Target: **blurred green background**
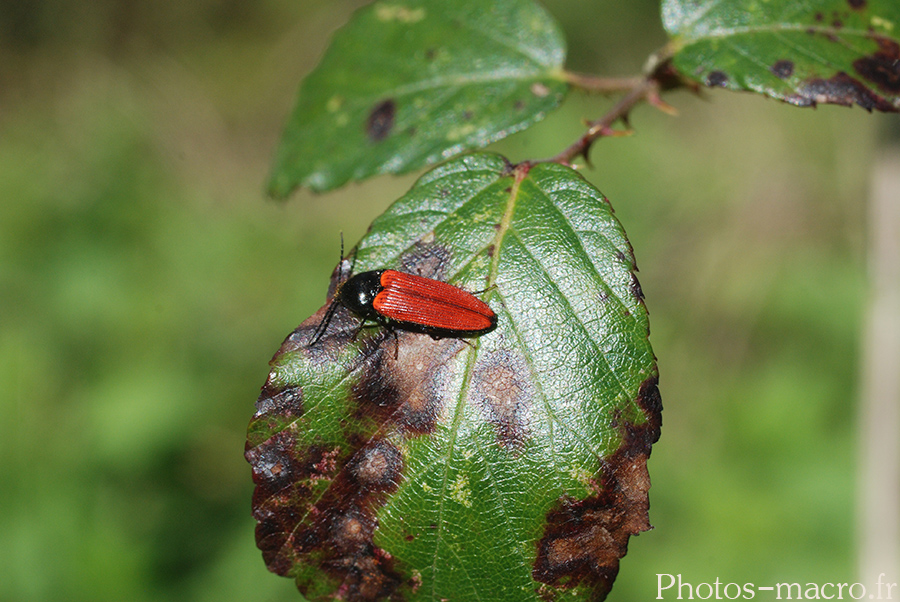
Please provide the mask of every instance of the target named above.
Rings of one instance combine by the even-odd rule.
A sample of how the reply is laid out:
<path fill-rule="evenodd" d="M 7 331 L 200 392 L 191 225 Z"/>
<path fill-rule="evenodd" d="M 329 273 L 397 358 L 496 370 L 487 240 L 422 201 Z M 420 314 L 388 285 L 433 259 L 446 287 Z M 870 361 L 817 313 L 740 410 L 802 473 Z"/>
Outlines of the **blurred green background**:
<path fill-rule="evenodd" d="M 286 334 L 322 304 L 342 232 L 351 246 L 370 221 L 411 185 L 413 177 L 382 177 L 320 197 L 301 192 L 282 205 L 262 195 L 272 154 L 302 75 L 314 66 L 332 31 L 361 3 L 314 0 L 85 1 L 0 2 L 0 535 L 0 601 L 298 600 L 293 583 L 268 573 L 255 546 L 250 508 L 252 481 L 242 454 L 246 426 L 270 359 Z M 585 175 L 610 198 L 634 245 L 651 319 L 665 408 L 663 434 L 651 457 L 651 520 L 656 529 L 633 539 L 610 600 L 653 599 L 657 573 L 681 574 L 691 582 L 855 581 L 856 434 L 860 335 L 867 292 L 865 216 L 870 165 L 887 118 L 845 108 L 798 109 L 750 95 L 715 92 L 667 96 L 681 113 L 676 119 L 641 106 L 631 118 L 637 135 L 599 142 Z M 569 38 L 571 69 L 610 75 L 636 74 L 648 54 L 665 42 L 656 1 L 546 1 Z M 563 109 L 534 128 L 494 146 L 515 161 L 553 155 L 580 135 L 582 118 L 598 117 L 610 102 L 600 97 L 573 94 Z"/>

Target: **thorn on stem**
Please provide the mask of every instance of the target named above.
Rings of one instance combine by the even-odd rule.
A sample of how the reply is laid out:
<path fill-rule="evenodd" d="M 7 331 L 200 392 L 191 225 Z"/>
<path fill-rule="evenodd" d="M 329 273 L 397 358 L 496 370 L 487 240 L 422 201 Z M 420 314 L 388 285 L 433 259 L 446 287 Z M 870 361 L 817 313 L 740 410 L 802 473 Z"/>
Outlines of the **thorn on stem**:
<path fill-rule="evenodd" d="M 588 130 L 580 139 L 555 156 L 547 160 L 569 166 L 576 157 L 584 157 L 586 163 L 590 166 L 589 154 L 590 148 L 597 139 L 604 137 L 616 137 L 629 135 L 633 133 L 629 120 L 630 111 L 641 102 L 646 102 L 669 114 L 675 114 L 675 109 L 661 100 L 660 91 L 663 87 L 663 82 L 655 74 L 664 72 L 658 70 L 646 76 L 627 80 L 630 85 L 626 94 L 601 118 L 587 123 Z M 613 129 L 612 125 L 621 120 L 625 127 L 624 131 Z"/>
<path fill-rule="evenodd" d="M 647 101 L 650 105 L 663 112 L 674 117 L 678 115 L 678 111 L 676 108 L 662 100 L 658 89 L 652 90 L 647 94 Z"/>
<path fill-rule="evenodd" d="M 631 136 L 634 132 L 633 128 L 627 127 L 626 129 L 622 129 L 604 128 L 601 133 L 603 137 L 622 137 Z"/>

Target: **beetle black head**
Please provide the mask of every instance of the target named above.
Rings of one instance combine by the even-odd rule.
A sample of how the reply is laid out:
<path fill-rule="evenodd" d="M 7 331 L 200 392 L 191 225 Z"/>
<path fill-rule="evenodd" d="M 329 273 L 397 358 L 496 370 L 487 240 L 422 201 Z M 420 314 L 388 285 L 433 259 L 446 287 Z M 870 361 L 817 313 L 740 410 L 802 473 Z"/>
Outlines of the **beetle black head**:
<path fill-rule="evenodd" d="M 308 346 L 312 347 L 324 334 L 338 306 L 342 305 L 363 320 L 370 319 L 378 320 L 378 314 L 372 304 L 377 294 L 383 290 L 380 280 L 384 270 L 364 272 L 351 277 L 344 282 L 339 283 L 323 319 L 317 327 Z"/>
<path fill-rule="evenodd" d="M 352 276 L 337 289 L 335 296 L 335 301 L 339 302 L 356 315 L 363 319 L 378 319 L 378 314 L 372 305 L 377 294 L 383 290 L 381 283 L 381 275 L 385 272 L 383 270 L 365 272 Z"/>

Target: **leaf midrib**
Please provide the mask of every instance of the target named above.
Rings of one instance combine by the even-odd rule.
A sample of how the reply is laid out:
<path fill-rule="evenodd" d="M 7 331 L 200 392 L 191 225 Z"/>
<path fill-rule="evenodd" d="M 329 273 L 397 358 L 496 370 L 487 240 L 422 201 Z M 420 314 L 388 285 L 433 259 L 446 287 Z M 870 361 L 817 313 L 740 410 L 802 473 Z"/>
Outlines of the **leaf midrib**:
<path fill-rule="evenodd" d="M 705 40 L 722 39 L 744 35 L 779 33 L 802 33 L 806 35 L 819 34 L 838 37 L 845 36 L 854 36 L 864 38 L 871 38 L 877 34 L 863 29 L 839 28 L 803 23 L 780 24 L 775 23 L 766 25 L 717 28 L 704 31 L 700 34 L 694 35 L 679 34 L 674 37 L 676 43 L 682 47 Z"/>

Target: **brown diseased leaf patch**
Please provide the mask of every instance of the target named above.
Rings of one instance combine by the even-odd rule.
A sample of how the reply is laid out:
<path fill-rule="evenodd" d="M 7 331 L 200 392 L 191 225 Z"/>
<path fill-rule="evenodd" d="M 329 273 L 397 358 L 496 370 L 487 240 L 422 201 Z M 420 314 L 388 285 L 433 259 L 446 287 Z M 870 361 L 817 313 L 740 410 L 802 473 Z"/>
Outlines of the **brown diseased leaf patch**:
<path fill-rule="evenodd" d="M 271 431 L 281 424 L 300 417 L 303 413 L 302 391 L 300 387 L 287 387 L 283 389 L 273 388 L 267 383 L 259 396 L 256 406 L 257 411 L 253 419 L 255 426 L 263 426 L 266 431 Z"/>
<path fill-rule="evenodd" d="M 378 103 L 371 111 L 367 120 L 366 128 L 366 132 L 370 140 L 374 142 L 378 142 L 386 138 L 393 128 L 395 119 L 396 109 L 396 103 L 392 98 Z"/>
<path fill-rule="evenodd" d="M 896 99 L 900 91 L 900 46 L 894 41 L 874 34 L 872 38 L 878 45 L 878 50 L 870 55 L 863 56 L 853 61 L 853 69 L 858 77 L 852 76 L 845 72 L 841 71 L 828 78 L 821 77 L 811 78 L 800 84 L 797 93 L 786 96 L 785 101 L 798 106 L 815 106 L 820 103 L 836 104 L 846 106 L 858 105 L 868 111 L 897 112 L 900 108 L 900 100 Z M 773 73 L 780 75 L 773 66 Z"/>
<path fill-rule="evenodd" d="M 826 79 L 818 78 L 807 81 L 801 89 L 800 95 L 814 105 L 818 103 L 827 103 L 851 106 L 855 103 L 868 111 L 875 110 L 886 112 L 893 112 L 898 110 L 884 99 L 873 92 L 861 82 L 843 72 L 840 72 L 830 78 Z"/>
<path fill-rule="evenodd" d="M 292 433 L 285 429 L 245 453 L 251 465 L 256 486 L 253 502 L 253 514 L 258 522 L 256 531 L 257 543 L 270 570 L 284 576 L 296 576 L 299 590 L 315 600 L 324 575 L 331 584 L 332 592 L 345 600 L 358 602 L 390 599 L 404 583 L 390 556 L 373 544 L 373 535 L 377 525 L 376 512 L 387 494 L 395 490 L 401 479 L 403 464 L 402 452 L 390 440 L 377 437 L 367 438 L 351 435 L 349 445 L 313 446 L 303 449 L 297 447 Z M 296 573 L 298 563 L 316 564 L 321 574 Z"/>
<path fill-rule="evenodd" d="M 445 247 L 438 245 L 416 242 L 411 252 L 401 257 L 399 271 L 439 280 L 445 280 L 452 256 Z"/>
<path fill-rule="evenodd" d="M 480 357 L 474 371 L 470 398 L 476 407 L 480 409 L 486 421 L 494 426 L 498 443 L 501 447 L 514 450 L 521 449 L 528 435 L 528 426 L 532 410 L 531 406 L 535 396 L 531 382 L 526 376 L 528 372 L 524 358 L 507 351 L 499 351 Z"/>
<path fill-rule="evenodd" d="M 632 273 L 632 281 L 630 286 L 632 294 L 637 301 L 643 302 L 644 298 L 644 294 L 641 287 L 640 283 L 635 274 Z"/>
<path fill-rule="evenodd" d="M 657 378 L 653 375 L 642 384 L 636 401 L 643 411 L 647 421 L 640 425 L 622 424 L 623 440 L 618 450 L 602 462 L 598 474 L 600 489 L 598 493 L 583 500 L 563 499 L 548 514 L 544 533 L 537 545 L 537 556 L 532 574 L 536 581 L 553 587 L 570 588 L 585 584 L 593 590 L 593 600 L 604 600 L 611 588 L 619 569 L 619 561 L 626 553 L 629 538 L 651 528 L 648 517 L 650 480 L 646 465 L 653 444 L 660 436 L 662 403 L 657 386 Z"/>
<path fill-rule="evenodd" d="M 349 602 L 368 602 L 405 599 L 416 586 L 414 576 L 404 575 L 391 555 L 373 544 L 378 523 L 377 512 L 402 481 L 404 463 L 402 439 L 431 432 L 443 406 L 443 383 L 450 381 L 451 357 L 465 346 L 455 338 L 436 341 L 425 335 L 401 332 L 394 335 L 383 330 L 366 338 L 358 357 L 345 368 L 359 379 L 353 389 L 355 409 L 329 443 L 299 446 L 296 420 L 304 416 L 304 392 L 299 386 L 278 386 L 274 370 L 261 390 L 245 455 L 252 467 L 254 480 L 253 515 L 257 521 L 256 540 L 270 571 L 295 578 L 300 591 L 311 600 L 339 599 Z M 346 311 L 338 311 L 325 336 L 312 348 L 305 345 L 324 312 L 319 312 L 290 335 L 272 361 L 275 365 L 283 353 L 304 353 L 311 362 L 333 361 L 348 340 L 354 319 Z"/>
<path fill-rule="evenodd" d="M 360 420 L 374 419 L 377 425 L 390 424 L 392 429 L 404 435 L 418 435 L 432 432 L 437 418 L 443 406 L 444 387 L 448 381 L 449 360 L 466 344 L 457 339 L 442 339 L 437 341 L 426 335 L 406 332 L 395 332 L 396 337 L 392 336 L 369 355 L 369 360 L 361 378 L 353 390 L 359 408 L 356 418 Z"/>
<path fill-rule="evenodd" d="M 785 79 L 793 75 L 794 65 L 793 61 L 787 60 L 778 60 L 771 66 L 770 71 L 777 77 L 781 79 Z"/>
<path fill-rule="evenodd" d="M 727 86 L 728 82 L 728 78 L 727 74 L 723 72 L 718 70 L 714 70 L 709 73 L 706 78 L 705 84 L 709 87 L 723 87 Z"/>
<path fill-rule="evenodd" d="M 900 94 L 900 46 L 894 41 L 879 36 L 875 38 L 879 46 L 879 50 L 869 56 L 865 56 L 854 61 L 853 66 L 856 72 L 864 79 L 872 83 L 881 91 L 890 94 Z"/>

